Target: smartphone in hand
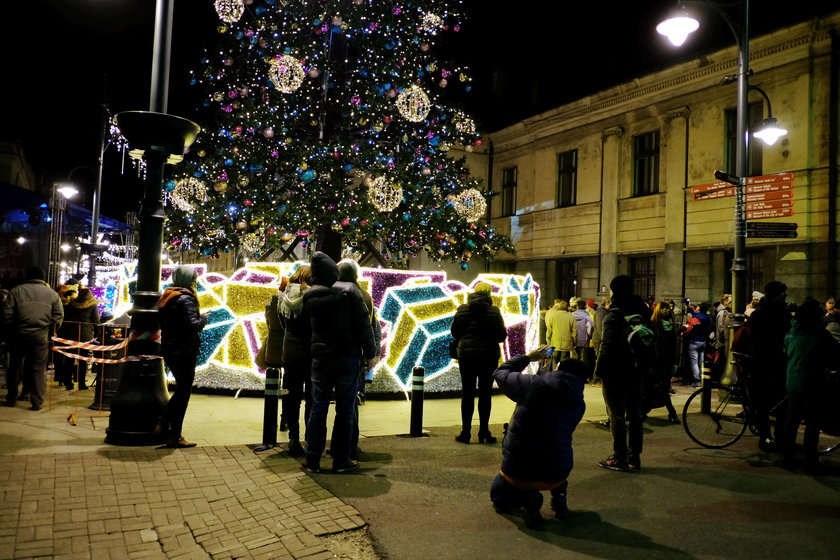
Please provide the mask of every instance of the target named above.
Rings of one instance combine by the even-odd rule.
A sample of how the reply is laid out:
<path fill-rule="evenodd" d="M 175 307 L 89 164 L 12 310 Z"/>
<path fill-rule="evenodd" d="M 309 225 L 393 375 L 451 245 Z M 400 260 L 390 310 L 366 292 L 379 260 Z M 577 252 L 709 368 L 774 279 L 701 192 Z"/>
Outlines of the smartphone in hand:
<path fill-rule="evenodd" d="M 551 357 L 555 349 L 555 347 L 548 347 L 545 352 L 545 357 L 547 358 Z"/>

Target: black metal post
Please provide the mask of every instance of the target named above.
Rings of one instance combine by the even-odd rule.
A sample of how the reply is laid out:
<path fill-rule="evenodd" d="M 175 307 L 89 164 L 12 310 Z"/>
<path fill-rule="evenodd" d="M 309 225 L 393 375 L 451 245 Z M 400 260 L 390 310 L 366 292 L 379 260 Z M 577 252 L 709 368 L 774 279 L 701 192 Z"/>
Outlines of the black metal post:
<path fill-rule="evenodd" d="M 410 425 L 410 437 L 422 437 L 424 393 L 424 386 L 425 368 L 421 366 L 417 366 L 413 368 L 411 400 Z"/>

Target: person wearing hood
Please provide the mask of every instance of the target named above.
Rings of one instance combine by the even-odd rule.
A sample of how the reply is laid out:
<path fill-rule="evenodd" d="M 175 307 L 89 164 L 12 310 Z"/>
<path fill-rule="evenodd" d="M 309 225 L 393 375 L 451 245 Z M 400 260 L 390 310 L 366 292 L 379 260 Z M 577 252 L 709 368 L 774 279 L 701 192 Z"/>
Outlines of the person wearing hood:
<path fill-rule="evenodd" d="M 650 316 L 649 308 L 638 295 L 633 294 L 633 281 L 628 275 L 619 275 L 612 280 L 609 287 L 611 292 L 609 309 L 604 318 L 600 350 L 596 366 L 596 374 L 602 381 L 602 391 L 609 417 L 609 425 L 613 441 L 613 454 L 598 463 L 603 468 L 620 471 L 640 471 L 640 458 L 643 442 L 643 415 L 641 403 L 643 380 L 642 368 L 637 367 L 627 335 L 628 326 L 626 317 L 640 314 L 643 324 L 649 324 Z"/>
<path fill-rule="evenodd" d="M 19 384 L 22 376 L 24 393 L 29 395 L 32 411 L 40 410 L 45 397 L 46 387 L 46 374 L 49 346 L 50 329 L 54 325 L 59 328 L 63 320 L 64 312 L 58 294 L 44 280 L 46 275 L 43 269 L 37 266 L 29 269 L 26 275 L 26 282 L 11 289 L 8 298 L 3 302 L 2 314 L 4 322 L 9 330 L 9 348 L 10 358 L 7 373 L 7 387 L 6 406 L 14 407 L 18 396 Z"/>
<path fill-rule="evenodd" d="M 326 254 L 316 250 L 311 259 L 312 285 L 303 295 L 303 310 L 310 316 L 312 331 L 311 345 L 312 363 L 311 375 L 312 387 L 312 409 L 307 427 L 307 439 L 305 467 L 312 472 L 320 472 L 320 460 L 326 446 L 326 422 L 331 395 L 335 393 L 335 419 L 331 437 L 332 471 L 338 473 L 348 472 L 358 468 L 358 463 L 350 459 L 352 433 L 355 416 L 354 408 L 360 367 L 364 358 L 366 367 L 373 367 L 377 360 L 376 347 L 367 309 L 357 287 L 350 283 L 339 281 L 337 264 Z"/>
<path fill-rule="evenodd" d="M 358 265 L 353 261 L 340 261 L 338 265 L 339 281 L 350 283 L 356 287 L 363 300 L 368 311 L 370 323 L 373 333 L 377 356 L 380 356 L 381 327 L 371 294 L 360 288 L 357 281 L 358 275 Z M 355 460 L 358 452 L 359 430 L 359 405 L 364 402 L 365 373 L 370 369 L 362 366 L 359 373 L 357 396 L 355 407 L 355 421 L 351 439 L 350 456 L 351 460 Z"/>
<path fill-rule="evenodd" d="M 453 339 L 457 341 L 457 353 L 462 387 L 461 408 L 462 430 L 455 440 L 461 443 L 470 444 L 472 420 L 475 404 L 476 382 L 478 386 L 479 443 L 495 443 L 496 439 L 489 430 L 489 422 L 491 410 L 491 392 L 493 380 L 493 373 L 498 365 L 500 356 L 500 344 L 508 337 L 503 318 L 499 309 L 493 305 L 491 297 L 492 287 L 484 282 L 479 282 L 467 299 L 467 303 L 460 305 L 457 309 L 450 328 Z"/>
<path fill-rule="evenodd" d="M 200 333 L 208 322 L 207 314 L 199 314 L 199 304 L 196 290 L 198 274 L 194 268 L 182 264 L 174 270 L 172 276 L 173 285 L 165 289 L 157 304 L 161 329 L 161 352 L 164 360 L 175 378 L 176 388 L 166 407 L 165 416 L 161 421 L 155 431 L 165 435 L 167 447 L 174 448 L 194 447 L 196 443 L 186 440 L 181 433 L 195 375 L 196 361 L 200 347 Z"/>
<path fill-rule="evenodd" d="M 98 308 L 99 301 L 93 296 L 89 288 L 76 285 L 77 292 L 70 289 L 63 291 L 62 302 L 64 306 L 64 321 L 58 332 L 58 336 L 65 339 L 84 342 L 92 341 L 96 335 L 95 328 L 100 322 L 100 316 Z M 85 375 L 87 371 L 86 362 L 81 361 L 75 368 L 72 359 L 57 352 L 54 357 L 56 361 L 56 380 L 64 384 L 67 390 L 74 390 L 74 382 L 78 382 L 78 390 L 87 390 Z"/>
<path fill-rule="evenodd" d="M 572 436 L 585 411 L 583 392 L 589 369 L 581 360 L 568 359 L 561 362 L 559 370 L 544 369 L 533 375 L 521 373 L 529 363 L 544 360 L 548 346 L 544 345 L 524 355 L 515 356 L 495 370 L 493 376 L 504 394 L 516 403 L 502 446 L 502 461 L 500 470 L 491 484 L 490 497 L 498 513 L 505 514 L 516 508 L 524 508 L 526 524 L 529 528 L 537 528 L 543 520 L 539 512 L 543 502 L 541 491 L 551 491 L 551 506 L 557 519 L 565 519 L 569 514 L 567 503 L 568 478 L 573 466 Z"/>
<path fill-rule="evenodd" d="M 282 347 L 284 372 L 282 386 L 288 393 L 282 397 L 283 413 L 288 431 L 289 442 L 288 451 L 291 456 L 302 456 L 304 452 L 300 435 L 300 405 L 304 401 L 304 426 L 308 421 L 311 414 L 312 403 L 311 394 L 311 325 L 309 316 L 304 311 L 303 299 L 312 282 L 310 265 L 303 264 L 298 267 L 289 278 L 288 284 L 283 291 L 278 293 L 279 301 L 279 320 L 284 333 Z"/>
<path fill-rule="evenodd" d="M 784 338 L 784 350 L 787 358 L 786 387 L 788 398 L 788 413 L 781 444 L 784 455 L 784 465 L 788 468 L 796 468 L 796 436 L 803 419 L 805 423 L 803 446 L 805 471 L 814 474 L 819 472 L 818 448 L 821 405 L 826 404 L 833 408 L 837 404 L 821 397 L 826 394 L 825 383 L 826 370 L 837 369 L 840 346 L 823 326 L 823 314 L 819 302 L 808 298 L 797 310 L 789 331 Z"/>

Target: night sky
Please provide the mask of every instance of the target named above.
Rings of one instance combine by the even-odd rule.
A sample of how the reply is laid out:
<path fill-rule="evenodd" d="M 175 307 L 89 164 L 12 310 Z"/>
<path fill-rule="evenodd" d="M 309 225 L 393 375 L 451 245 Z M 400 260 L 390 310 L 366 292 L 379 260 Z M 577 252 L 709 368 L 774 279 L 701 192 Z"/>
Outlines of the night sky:
<path fill-rule="evenodd" d="M 464 0 L 466 14 L 462 32 L 454 35 L 440 48 L 440 56 L 469 66 L 474 79 L 473 92 L 460 101 L 485 131 L 493 131 L 537 113 L 659 69 L 735 43 L 722 18 L 709 9 L 699 11 L 702 29 L 679 50 L 669 46 L 655 31 L 656 24 L 677 4 L 674 0 L 567 2 Z M 4 29 L 0 41 L 5 58 L 0 101 L 0 140 L 20 143 L 37 175 L 47 183 L 63 180 L 77 166 L 95 167 L 98 153 L 101 104 L 106 98 L 111 111 L 148 110 L 155 0 L 24 0 L 4 5 Z M 211 0 L 175 0 L 169 103 L 169 113 L 192 119 L 202 91 L 187 87 L 187 68 L 195 66 L 205 47 L 215 46 L 218 20 Z M 753 36 L 840 9 L 840 0 L 807 0 L 789 4 L 783 9 L 771 0 L 751 0 Z M 120 220 L 126 210 L 138 209 L 142 185 L 127 168 L 127 176 L 120 176 L 120 159 L 113 148 L 106 151 L 103 212 Z M 76 200 L 89 206 L 95 171 L 82 167 L 71 178 L 84 189 L 87 200 Z"/>

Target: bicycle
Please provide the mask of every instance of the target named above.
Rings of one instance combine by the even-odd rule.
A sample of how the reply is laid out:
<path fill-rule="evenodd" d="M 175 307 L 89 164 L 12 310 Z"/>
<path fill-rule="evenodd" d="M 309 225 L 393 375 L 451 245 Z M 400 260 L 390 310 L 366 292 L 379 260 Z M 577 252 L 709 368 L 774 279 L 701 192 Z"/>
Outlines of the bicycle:
<path fill-rule="evenodd" d="M 735 383 L 727 385 L 716 382 L 707 383 L 690 395 L 685 404 L 682 415 L 683 427 L 691 440 L 703 447 L 713 449 L 721 449 L 731 446 L 743 437 L 749 427 L 752 435 L 759 434 L 756 426 L 754 412 L 746 379 L 747 375 L 743 366 L 750 356 L 733 352 L 739 371 L 738 379 Z M 840 430 L 831 429 L 827 431 L 821 431 L 818 453 L 827 454 L 840 447 Z M 771 409 L 771 413 L 788 400 L 786 396 Z"/>

